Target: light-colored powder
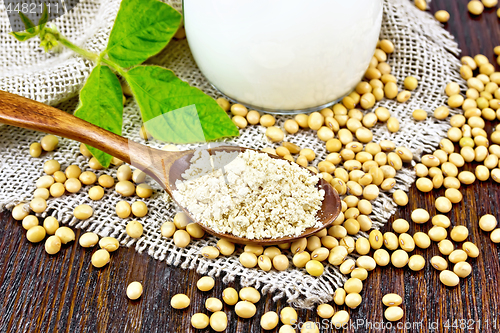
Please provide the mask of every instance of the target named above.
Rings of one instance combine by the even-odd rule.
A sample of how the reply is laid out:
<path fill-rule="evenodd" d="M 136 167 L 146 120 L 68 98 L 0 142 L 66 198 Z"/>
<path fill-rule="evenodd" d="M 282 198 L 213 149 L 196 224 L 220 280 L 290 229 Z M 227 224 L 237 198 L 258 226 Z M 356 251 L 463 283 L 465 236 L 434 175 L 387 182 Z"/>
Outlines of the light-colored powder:
<path fill-rule="evenodd" d="M 324 192 L 316 187 L 322 175 L 313 175 L 307 170 L 285 160 L 275 159 L 266 154 L 250 150 L 240 153 L 217 152 L 211 157 L 206 150 L 196 151 L 192 159 L 190 168 L 182 175 L 185 181 L 179 180 L 176 183 L 177 190 L 173 192 L 174 198 L 183 206 L 200 222 L 216 231 L 250 239 L 277 238 L 288 236 L 298 236 L 307 228 L 322 225 L 316 218 L 317 211 L 321 208 Z"/>

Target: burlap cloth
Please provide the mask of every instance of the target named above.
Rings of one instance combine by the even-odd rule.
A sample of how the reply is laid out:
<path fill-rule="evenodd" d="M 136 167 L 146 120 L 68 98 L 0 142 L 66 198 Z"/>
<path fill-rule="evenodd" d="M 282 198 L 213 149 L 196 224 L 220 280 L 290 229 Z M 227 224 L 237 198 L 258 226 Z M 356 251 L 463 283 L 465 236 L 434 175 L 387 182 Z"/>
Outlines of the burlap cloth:
<path fill-rule="evenodd" d="M 116 217 L 115 204 L 122 199 L 113 189 L 106 189 L 106 196 L 100 201 L 94 202 L 88 199 L 86 186 L 79 193 L 48 199 L 48 209 L 41 216 L 53 215 L 62 223 L 106 236 L 117 237 L 123 246 L 131 246 L 171 265 L 194 269 L 201 273 L 220 277 L 225 283 L 239 277 L 241 284 L 261 288 L 264 293 L 273 292 L 277 298 L 284 297 L 298 307 L 311 307 L 314 303 L 330 301 L 334 290 L 343 284 L 345 278 L 334 266 L 326 265 L 325 272 L 321 277 L 312 277 L 303 270 L 292 267 L 282 272 L 243 268 L 237 259 L 240 248 L 235 255 L 209 260 L 200 257 L 200 249 L 207 245 L 214 245 L 218 239 L 210 237 L 194 241 L 185 249 L 177 248 L 171 239 L 161 238 L 160 225 L 173 217 L 177 208 L 164 200 L 164 192 L 154 183 L 150 184 L 157 190 L 152 198 L 146 200 L 150 214 L 138 220 L 144 225 L 144 234 L 138 241 L 128 237 L 124 229 L 129 220 Z M 403 104 L 390 100 L 382 100 L 375 106 L 386 106 L 402 125 L 397 133 L 388 132 L 385 125 L 374 127 L 374 141 L 388 139 L 411 149 L 418 157 L 423 152 L 431 152 L 449 128 L 448 120 L 439 121 L 430 116 L 426 121 L 415 122 L 410 115 L 414 109 L 421 108 L 431 113 L 437 107 L 445 104 L 444 86 L 451 81 L 462 83 L 459 73 L 458 48 L 453 39 L 430 14 L 420 11 L 409 0 L 385 0 L 381 37 L 392 41 L 396 48 L 389 60 L 400 87 L 405 77 L 411 74 L 420 81 L 410 100 Z M 91 63 L 66 51 L 60 54 L 45 54 L 38 46 L 38 40 L 21 43 L 8 35 L 9 25 L 4 6 L 0 7 L 0 89 L 19 94 L 70 111 L 74 110 L 77 94 L 92 69 Z M 43 163 L 50 159 L 58 159 L 64 168 L 71 164 L 77 164 L 83 169 L 88 169 L 87 160 L 79 152 L 79 143 L 62 138 L 59 147 L 55 152 L 43 154 L 41 158 L 31 158 L 28 152 L 29 145 L 43 137 L 42 133 L 4 126 L 0 130 L 0 209 L 9 208 L 18 203 L 31 201 L 37 178 L 43 175 Z M 84 47 L 97 52 L 104 50 L 120 0 L 83 0 L 73 11 L 54 21 L 60 31 L 71 40 Z M 171 69 L 181 78 L 216 98 L 217 94 L 196 67 L 185 39 L 171 42 L 163 52 L 148 61 Z M 373 204 L 374 208 L 371 216 L 374 228 L 380 228 L 397 209 L 389 193 L 382 193 Z M 145 143 L 138 135 L 141 122 L 137 105 L 130 97 L 125 107 L 124 136 Z M 257 149 L 275 145 L 268 142 L 259 126 L 251 126 L 241 131 L 241 136 L 232 141 L 236 144 Z M 324 143 L 320 142 L 312 131 L 301 131 L 297 134 L 288 136 L 288 140 L 302 147 L 313 148 L 320 162 L 326 155 Z M 410 167 L 398 172 L 396 189 L 407 190 L 416 177 Z M 85 202 L 94 208 L 94 215 L 86 221 L 76 220 L 72 214 L 74 207 Z M 176 9 L 181 9 L 181 0 L 169 0 Z M 97 172 L 115 176 L 116 168 Z M 149 146 L 162 147 L 162 143 L 149 141 Z M 282 125 L 286 117 L 279 116 L 277 125 Z M 131 203 L 139 198 L 124 198 Z"/>

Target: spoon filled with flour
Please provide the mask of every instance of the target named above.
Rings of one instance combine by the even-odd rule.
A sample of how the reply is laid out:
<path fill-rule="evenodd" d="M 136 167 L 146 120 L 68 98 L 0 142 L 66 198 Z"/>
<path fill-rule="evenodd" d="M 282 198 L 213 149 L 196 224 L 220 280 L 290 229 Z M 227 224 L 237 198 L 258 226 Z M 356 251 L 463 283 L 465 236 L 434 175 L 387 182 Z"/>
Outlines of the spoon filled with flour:
<path fill-rule="evenodd" d="M 336 207 L 333 201 L 329 203 L 333 211 L 338 211 L 326 221 L 321 213 L 326 194 L 332 195 L 335 191 L 318 175 L 294 163 L 268 154 L 249 149 L 244 150 L 237 147 L 220 147 L 212 150 L 202 149 L 194 151 L 188 168 L 181 174 L 181 178 L 176 181 L 172 192 L 174 200 L 188 212 L 205 230 L 241 243 L 258 243 L 265 244 L 276 243 L 306 236 L 305 232 L 312 233 L 318 231 L 332 222 L 338 214 L 340 207 Z"/>
<path fill-rule="evenodd" d="M 165 151 L 146 146 L 115 134 L 53 107 L 16 95 L 0 91 L 0 122 L 11 125 L 58 135 L 90 145 L 138 168 L 156 180 L 187 214 L 207 232 L 228 239 L 236 243 L 248 243 L 268 245 L 289 242 L 302 237 L 306 237 L 332 224 L 340 212 L 340 197 L 330 184 L 319 176 L 293 162 L 251 149 L 234 146 L 225 146 L 184 151 Z"/>

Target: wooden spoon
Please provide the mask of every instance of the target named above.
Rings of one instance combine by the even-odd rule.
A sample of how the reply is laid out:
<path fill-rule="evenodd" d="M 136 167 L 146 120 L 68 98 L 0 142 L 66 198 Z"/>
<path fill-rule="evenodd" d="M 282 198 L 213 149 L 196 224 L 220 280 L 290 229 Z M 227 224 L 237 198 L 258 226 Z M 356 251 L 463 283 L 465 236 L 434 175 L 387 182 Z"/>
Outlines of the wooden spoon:
<path fill-rule="evenodd" d="M 75 140 L 90 145 L 142 170 L 154 179 L 172 196 L 172 191 L 176 190 L 175 181 L 184 178 L 180 177 L 190 165 L 190 161 L 193 155 L 193 150 L 176 152 L 154 149 L 117 135 L 57 109 L 23 97 L 6 92 L 0 91 L 0 122 L 5 124 L 53 134 Z M 274 239 L 261 239 L 257 240 L 238 237 L 230 234 L 220 234 L 200 223 L 183 207 L 179 205 L 184 211 L 208 233 L 225 238 L 235 243 L 269 245 L 290 242 L 300 238 L 309 236 L 332 224 L 340 212 L 341 208 L 339 196 L 329 183 L 322 179 L 317 186 L 325 190 L 325 197 L 323 201 L 321 210 L 317 212 L 317 218 L 322 222 L 322 226 L 318 228 L 308 228 L 299 237 L 286 237 Z M 242 152 L 249 148 L 228 146 L 207 149 L 211 155 L 216 151 L 235 151 Z M 271 158 L 280 158 L 271 154 Z"/>

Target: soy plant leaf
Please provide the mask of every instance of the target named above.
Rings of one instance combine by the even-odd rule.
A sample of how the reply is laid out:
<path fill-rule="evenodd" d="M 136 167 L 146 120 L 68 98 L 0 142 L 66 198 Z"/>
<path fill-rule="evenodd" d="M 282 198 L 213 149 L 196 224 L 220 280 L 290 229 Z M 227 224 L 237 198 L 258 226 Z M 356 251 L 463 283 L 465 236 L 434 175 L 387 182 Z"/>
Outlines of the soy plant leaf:
<path fill-rule="evenodd" d="M 238 136 L 240 132 L 223 109 L 217 104 L 215 100 L 201 91 L 176 77 L 172 71 L 158 66 L 138 66 L 129 70 L 125 76 L 139 105 L 146 129 L 156 139 L 168 142 L 181 143 L 206 142 L 225 137 Z"/>
<path fill-rule="evenodd" d="M 36 36 L 36 35 L 26 32 L 10 32 L 10 36 L 11 35 L 18 40 L 18 41 L 23 42 L 32 38 Z"/>
<path fill-rule="evenodd" d="M 45 2 L 43 4 L 43 11 L 38 23 L 39 29 L 42 30 L 46 25 L 49 19 L 49 14 L 47 6 Z"/>
<path fill-rule="evenodd" d="M 122 131 L 123 104 L 121 86 L 119 80 L 109 67 L 101 65 L 97 65 L 92 71 L 80 93 L 80 104 L 75 112 L 75 116 L 114 133 L 120 135 Z M 86 145 L 92 154 L 104 167 L 108 167 L 111 161 L 112 156 L 90 146 Z"/>
<path fill-rule="evenodd" d="M 9 34 L 14 37 L 19 41 L 23 42 L 30 39 L 34 37 L 38 34 L 38 32 L 35 25 L 26 15 L 21 12 L 17 13 L 19 14 L 21 20 L 24 25 L 26 31 L 23 32 L 21 31 L 18 32 L 14 31 Z M 42 17 L 40 21 L 42 21 L 43 18 L 43 14 Z"/>
<path fill-rule="evenodd" d="M 125 68 L 140 64 L 150 57 L 161 51 L 168 43 L 176 32 L 181 22 L 181 14 L 170 6 L 157 0 L 122 0 L 109 40 L 106 50 L 103 52 L 113 61 Z"/>
<path fill-rule="evenodd" d="M 36 27 L 34 23 L 24 14 L 21 12 L 19 12 L 19 17 L 20 15 L 21 20 L 25 26 L 27 32 L 30 33 L 35 33 Z"/>

